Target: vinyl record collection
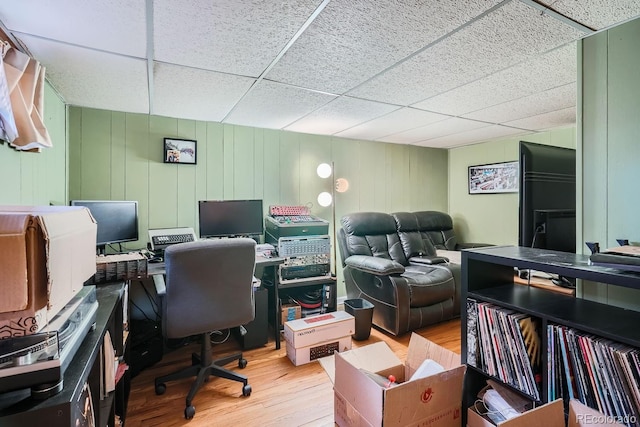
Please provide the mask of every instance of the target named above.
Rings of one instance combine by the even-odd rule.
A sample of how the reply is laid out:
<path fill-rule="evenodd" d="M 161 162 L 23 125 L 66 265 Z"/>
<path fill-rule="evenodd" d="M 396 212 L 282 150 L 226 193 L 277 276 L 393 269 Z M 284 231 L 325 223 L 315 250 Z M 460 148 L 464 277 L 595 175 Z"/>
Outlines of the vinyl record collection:
<path fill-rule="evenodd" d="M 640 415 L 640 357 L 638 349 L 603 338 L 587 334 L 569 327 L 549 324 L 547 328 L 548 350 L 548 383 L 547 392 L 549 401 L 561 397 L 566 400 L 574 398 L 606 415 L 619 420 L 625 420 L 627 425 L 639 425 Z"/>
<path fill-rule="evenodd" d="M 536 324 L 530 316 L 485 302 L 477 302 L 469 298 L 467 302 L 468 320 L 469 343 L 468 354 L 475 352 L 475 358 L 468 358 L 468 363 L 477 367 L 526 394 L 536 401 L 540 401 L 540 337 Z M 472 347 L 471 342 L 476 342 Z"/>

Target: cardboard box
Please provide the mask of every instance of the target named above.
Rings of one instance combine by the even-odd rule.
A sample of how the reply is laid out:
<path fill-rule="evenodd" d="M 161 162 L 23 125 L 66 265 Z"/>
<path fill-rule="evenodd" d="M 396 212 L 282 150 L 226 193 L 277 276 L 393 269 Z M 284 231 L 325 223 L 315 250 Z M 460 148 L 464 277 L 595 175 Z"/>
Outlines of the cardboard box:
<path fill-rule="evenodd" d="M 335 422 L 341 426 L 417 426 L 460 427 L 462 420 L 461 406 L 463 381 L 466 367 L 460 364 L 460 356 L 412 332 L 406 360 L 404 364 L 386 344 L 381 342 L 361 347 L 319 360 L 334 383 L 334 412 Z M 425 359 L 432 359 L 444 367 L 446 371 L 420 379 L 408 380 Z M 380 374 L 385 377 L 393 373 L 398 383 L 396 387 L 383 388 L 362 370 Z"/>
<path fill-rule="evenodd" d="M 355 329 L 355 318 L 351 315 L 343 311 L 338 311 L 311 316 L 300 319 L 287 322 L 284 325 L 284 336 L 287 343 L 291 344 L 293 348 L 300 348 L 309 346 L 318 343 L 347 336 L 351 337 Z"/>
<path fill-rule="evenodd" d="M 501 427 L 537 427 L 541 425 L 541 420 L 544 420 L 545 427 L 575 427 L 598 426 L 622 426 L 615 418 L 608 417 L 576 400 L 569 401 L 569 416 L 565 425 L 564 405 L 562 399 L 558 399 L 554 401 L 525 412 L 521 415 L 497 424 Z M 467 410 L 467 427 L 495 427 L 496 425 L 486 418 L 482 416 L 472 407 Z"/>
<path fill-rule="evenodd" d="M 301 307 L 296 303 L 282 303 L 281 306 L 281 325 L 289 321 L 295 320 L 301 318 Z"/>
<path fill-rule="evenodd" d="M 292 344 L 287 342 L 286 347 L 286 352 L 287 356 L 295 366 L 299 366 L 333 354 L 336 352 L 343 352 L 351 349 L 352 345 L 351 335 L 347 336 L 341 337 L 299 348 L 295 348 Z"/>
<path fill-rule="evenodd" d="M 30 334 L 37 332 L 62 309 L 96 271 L 95 257 L 97 226 L 88 209 L 83 207 L 19 206 L 0 206 L 0 291 L 0 338 Z"/>

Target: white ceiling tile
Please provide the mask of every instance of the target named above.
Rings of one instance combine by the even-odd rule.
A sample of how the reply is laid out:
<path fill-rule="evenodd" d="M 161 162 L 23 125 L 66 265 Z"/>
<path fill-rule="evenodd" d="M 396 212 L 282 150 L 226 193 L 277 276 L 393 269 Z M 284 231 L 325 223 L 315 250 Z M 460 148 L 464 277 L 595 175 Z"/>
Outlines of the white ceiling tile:
<path fill-rule="evenodd" d="M 478 129 L 483 127 L 490 126 L 490 124 L 476 121 L 459 118 L 450 118 L 445 120 L 439 121 L 428 125 L 387 136 L 379 139 L 380 141 L 407 144 L 412 144 L 417 142 L 458 133 L 469 130 Z"/>
<path fill-rule="evenodd" d="M 449 148 L 492 140 L 521 134 L 530 133 L 530 131 L 497 125 L 492 125 L 477 129 L 458 133 L 446 136 L 418 142 L 415 145 L 439 148 Z"/>
<path fill-rule="evenodd" d="M 565 46 L 535 57 L 486 77 L 412 105 L 417 108 L 453 115 L 461 115 L 475 111 L 555 87 L 576 81 L 577 71 L 577 60 L 576 43 L 573 42 Z"/>
<path fill-rule="evenodd" d="M 146 49 L 145 1 L 118 0 L 94 1 L 80 0 L 22 0 L 8 2 L 0 8 L 0 19 L 9 30 L 53 40 L 101 50 L 144 58 Z"/>
<path fill-rule="evenodd" d="M 256 0 L 212 1 L 208 0 L 154 0 L 154 38 L 155 60 L 217 71 L 255 77 L 259 76 L 285 46 L 319 4 L 317 0 L 264 1 Z"/>
<path fill-rule="evenodd" d="M 358 125 L 336 134 L 338 136 L 349 138 L 358 139 L 375 140 L 385 136 L 394 134 L 405 130 L 424 126 L 428 124 L 447 119 L 449 116 L 442 115 L 415 109 L 408 107 L 404 107 L 388 114 Z"/>
<path fill-rule="evenodd" d="M 333 93 L 341 94 L 448 33 L 501 1 L 499 0 L 447 0 L 435 2 L 396 1 L 387 2 L 333 0 L 287 52 L 268 74 L 269 79 Z"/>
<path fill-rule="evenodd" d="M 339 132 L 388 113 L 398 108 L 396 106 L 346 97 L 340 97 L 290 125 L 286 127 L 286 130 L 299 132 L 332 135 Z"/>
<path fill-rule="evenodd" d="M 409 105 L 483 77 L 522 61 L 530 56 L 539 54 L 565 44 L 581 36 L 581 32 L 561 22 L 539 13 L 536 9 L 516 1 L 508 3 L 420 54 L 348 93 L 355 96 L 403 105 Z"/>
<path fill-rule="evenodd" d="M 221 121 L 252 85 L 255 79 L 203 70 L 160 63 L 155 63 L 154 68 L 154 79 L 153 114 L 173 117 L 207 121 Z"/>
<path fill-rule="evenodd" d="M 311 112 L 333 100 L 335 96 L 263 80 L 237 105 L 225 122 L 274 129 L 281 129 Z"/>
<path fill-rule="evenodd" d="M 574 126 L 576 122 L 576 107 L 572 107 L 556 111 L 542 114 L 526 118 L 504 123 L 505 125 L 538 131 L 569 126 Z"/>
<path fill-rule="evenodd" d="M 103 109 L 141 113 L 149 113 L 146 61 L 97 51 L 49 41 L 25 35 L 24 40 L 35 57 L 46 67 L 45 76 L 62 96 L 68 104 Z"/>
<path fill-rule="evenodd" d="M 636 0 L 589 0 L 585 1 L 567 0 L 544 0 L 539 2 L 550 7 L 556 11 L 584 25 L 594 29 L 599 30 L 640 15 L 640 2 Z"/>
<path fill-rule="evenodd" d="M 572 83 L 560 87 L 541 92 L 497 105 L 462 116 L 471 119 L 486 121 L 496 123 L 504 123 L 519 119 L 538 115 L 549 112 L 565 109 L 576 105 L 576 84 Z"/>

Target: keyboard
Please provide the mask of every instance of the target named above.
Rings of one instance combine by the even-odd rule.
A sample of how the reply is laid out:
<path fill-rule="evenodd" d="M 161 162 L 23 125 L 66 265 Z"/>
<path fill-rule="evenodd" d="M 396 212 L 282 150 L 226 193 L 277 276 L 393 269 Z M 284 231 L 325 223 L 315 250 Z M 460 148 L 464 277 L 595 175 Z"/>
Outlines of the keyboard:
<path fill-rule="evenodd" d="M 168 229 L 153 229 L 149 230 L 149 237 L 151 249 L 152 251 L 163 250 L 170 245 L 189 242 L 193 242 L 197 240 L 193 228 L 170 228 Z"/>
<path fill-rule="evenodd" d="M 165 235 L 153 236 L 152 239 L 154 245 L 162 245 L 182 243 L 195 241 L 193 234 L 174 234 L 172 235 Z"/>

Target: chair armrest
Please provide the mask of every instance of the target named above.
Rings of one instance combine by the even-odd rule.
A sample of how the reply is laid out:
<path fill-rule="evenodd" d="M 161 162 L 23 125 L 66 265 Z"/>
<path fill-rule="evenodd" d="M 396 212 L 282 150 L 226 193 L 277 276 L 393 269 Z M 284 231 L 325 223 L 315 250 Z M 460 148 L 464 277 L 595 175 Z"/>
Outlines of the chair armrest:
<path fill-rule="evenodd" d="M 411 263 L 425 265 L 429 265 L 445 263 L 449 262 L 449 258 L 442 256 L 417 256 L 409 258 L 409 262 Z"/>
<path fill-rule="evenodd" d="M 405 269 L 404 266 L 397 262 L 389 259 L 362 255 L 352 255 L 345 260 L 346 265 L 355 269 L 358 270 L 376 275 L 395 275 L 404 273 Z"/>

